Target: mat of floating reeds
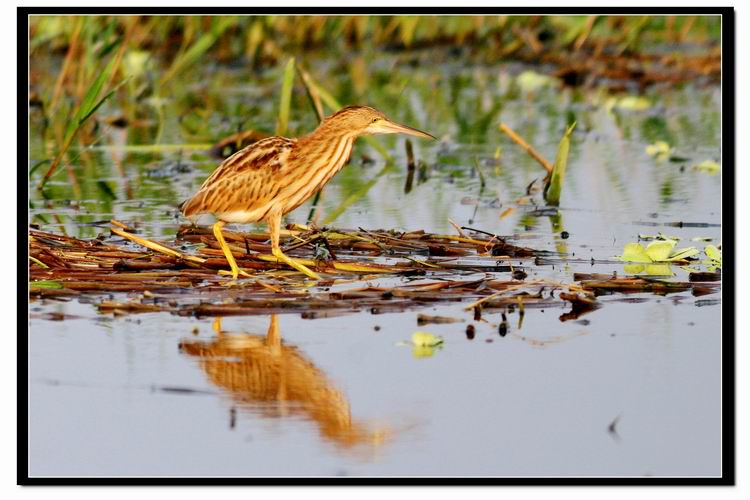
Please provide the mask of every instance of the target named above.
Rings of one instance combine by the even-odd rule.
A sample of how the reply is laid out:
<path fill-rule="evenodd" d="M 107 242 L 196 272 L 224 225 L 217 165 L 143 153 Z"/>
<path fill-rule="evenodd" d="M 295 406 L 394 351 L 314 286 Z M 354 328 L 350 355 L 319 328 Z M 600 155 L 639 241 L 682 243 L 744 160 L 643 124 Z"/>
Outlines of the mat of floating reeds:
<path fill-rule="evenodd" d="M 123 224 L 117 222 L 111 229 L 112 237 L 84 240 L 30 229 L 30 269 L 32 282 L 64 280 L 65 288 L 77 290 L 101 290 L 131 288 L 135 291 L 157 287 L 177 287 L 226 285 L 227 279 L 219 274 L 229 267 L 216 241 L 208 231 L 193 227 L 182 228 L 172 246 L 145 239 Z M 416 275 L 428 272 L 482 271 L 509 272 L 512 267 L 506 262 L 511 258 L 533 257 L 539 253 L 531 249 L 510 244 L 493 235 L 437 235 L 420 232 L 317 230 L 293 230 L 285 231 L 283 244 L 289 254 L 324 273 L 327 278 L 320 285 L 331 284 L 335 279 L 361 277 L 373 274 Z M 288 268 L 271 255 L 267 234 L 226 232 L 226 238 L 237 261 L 251 279 L 295 281 L 302 283 L 302 275 Z M 179 245 L 195 247 L 189 253 L 173 248 Z"/>
<path fill-rule="evenodd" d="M 114 223 L 110 235 L 87 240 L 30 229 L 30 292 L 32 297 L 53 298 L 84 294 L 129 293 L 126 299 L 109 297 L 96 305 L 101 313 L 120 314 L 154 312 L 202 316 L 244 315 L 295 312 L 309 318 L 366 310 L 374 314 L 407 310 L 442 303 L 456 303 L 481 315 L 481 309 L 573 307 L 559 319 L 574 319 L 601 306 L 600 295 L 643 293 L 661 295 L 689 291 L 696 296 L 714 293 L 720 289 L 720 273 L 703 273 L 695 280 L 683 282 L 637 277 L 575 273 L 571 284 L 545 279 L 526 279 L 526 274 L 509 263 L 511 255 L 515 264 L 527 258 L 530 267 L 541 252 L 507 243 L 498 237 L 477 230 L 457 236 L 412 232 L 324 229 L 293 229 L 285 231 L 284 246 L 297 258 L 306 259 L 327 277 L 318 283 L 307 281 L 301 273 L 285 268 L 268 255 L 268 236 L 264 233 L 227 232 L 226 237 L 247 277 L 234 282 L 220 273 L 228 266 L 208 231 L 194 227 L 181 227 L 175 242 L 168 245 L 144 239 L 122 223 Z M 322 247 L 328 252 L 327 259 L 314 259 Z"/>

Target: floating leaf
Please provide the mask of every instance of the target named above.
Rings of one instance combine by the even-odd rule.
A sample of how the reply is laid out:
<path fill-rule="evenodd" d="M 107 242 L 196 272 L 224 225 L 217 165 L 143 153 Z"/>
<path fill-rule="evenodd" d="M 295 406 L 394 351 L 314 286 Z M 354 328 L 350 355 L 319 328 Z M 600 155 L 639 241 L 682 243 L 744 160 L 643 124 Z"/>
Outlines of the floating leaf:
<path fill-rule="evenodd" d="M 672 151 L 672 147 L 668 143 L 664 141 L 656 141 L 656 142 L 647 146 L 645 150 L 648 155 L 654 157 L 658 159 L 664 159 L 668 157 Z"/>
<path fill-rule="evenodd" d="M 550 76 L 541 74 L 531 70 L 527 70 L 518 75 L 517 79 L 517 83 L 521 90 L 525 92 L 534 92 L 544 88 L 558 85 L 559 81 L 558 79 Z"/>
<path fill-rule="evenodd" d="M 713 240 L 713 237 L 704 237 L 699 236 L 691 238 L 691 241 L 702 242 L 708 242 Z"/>
<path fill-rule="evenodd" d="M 698 248 L 692 247 L 687 247 L 679 250 L 671 254 L 668 259 L 664 259 L 668 261 L 673 261 L 684 260 L 690 257 L 696 256 L 699 252 Z"/>
<path fill-rule="evenodd" d="M 412 334 L 412 345 L 419 347 L 433 347 L 439 345 L 443 343 L 443 339 L 432 334 L 427 332 L 417 331 Z"/>
<path fill-rule="evenodd" d="M 620 260 L 630 262 L 638 262 L 649 263 L 653 261 L 646 252 L 642 245 L 638 243 L 629 243 L 625 245 L 622 256 L 619 257 Z"/>
<path fill-rule="evenodd" d="M 720 261 L 721 261 L 722 257 L 721 252 L 716 246 L 712 245 L 707 245 L 704 250 L 707 256 L 708 257 L 713 260 Z"/>
<path fill-rule="evenodd" d="M 655 241 L 651 243 L 646 247 L 645 252 L 650 258 L 653 261 L 666 261 L 669 257 L 677 242 L 673 240 L 661 240 L 659 241 Z"/>
<path fill-rule="evenodd" d="M 618 109 L 632 111 L 639 111 L 651 108 L 651 101 L 645 97 L 639 96 L 626 96 L 620 98 L 616 100 L 615 105 Z"/>
<path fill-rule="evenodd" d="M 716 162 L 712 160 L 706 160 L 693 167 L 699 171 L 707 173 L 711 175 L 716 175 L 720 170 L 720 165 Z"/>
<path fill-rule="evenodd" d="M 620 261 L 639 263 L 666 262 L 682 260 L 686 259 L 695 255 L 700 252 L 694 247 L 690 247 L 674 250 L 677 240 L 666 239 L 653 241 L 644 249 L 640 243 L 629 243 L 625 245 L 622 255 L 618 257 Z M 627 272 L 633 272 L 632 270 Z"/>
<path fill-rule="evenodd" d="M 704 251 L 709 260 L 703 262 L 708 265 L 708 270 L 714 271 L 722 267 L 722 257 L 721 252 L 716 246 L 712 245 L 707 245 Z"/>

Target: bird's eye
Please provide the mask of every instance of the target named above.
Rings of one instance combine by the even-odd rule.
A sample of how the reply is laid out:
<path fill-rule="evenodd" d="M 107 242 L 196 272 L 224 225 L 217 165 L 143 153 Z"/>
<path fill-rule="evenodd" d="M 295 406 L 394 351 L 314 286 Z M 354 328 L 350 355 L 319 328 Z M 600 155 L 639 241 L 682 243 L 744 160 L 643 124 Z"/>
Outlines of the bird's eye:
<path fill-rule="evenodd" d="M 372 123 L 376 123 L 378 120 L 378 118 L 373 118 Z"/>

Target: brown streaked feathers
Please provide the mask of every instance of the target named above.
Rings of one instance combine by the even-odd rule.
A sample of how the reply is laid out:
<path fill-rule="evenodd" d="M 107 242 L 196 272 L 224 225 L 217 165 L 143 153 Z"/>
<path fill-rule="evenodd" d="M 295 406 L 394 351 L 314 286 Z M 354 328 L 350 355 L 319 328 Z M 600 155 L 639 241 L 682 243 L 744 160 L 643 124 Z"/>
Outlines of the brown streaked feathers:
<path fill-rule="evenodd" d="M 181 205 L 180 209 L 188 217 L 204 213 L 212 213 L 222 220 L 222 215 L 240 212 L 248 214 L 248 220 L 227 220 L 227 222 L 248 222 L 262 219 L 278 193 L 278 178 L 288 172 L 283 167 L 296 140 L 279 137 L 271 137 L 257 142 L 239 151 L 228 158 L 206 179 L 197 193 Z M 253 216 L 259 212 L 258 218 Z"/>
<path fill-rule="evenodd" d="M 321 277 L 301 263 L 285 255 L 279 245 L 280 228 L 283 216 L 303 203 L 326 184 L 347 162 L 351 154 L 353 143 L 360 135 L 401 133 L 435 139 L 432 135 L 388 120 L 381 112 L 367 106 L 349 106 L 323 120 L 315 131 L 298 139 L 271 137 L 257 142 L 239 151 L 227 159 L 209 176 L 195 195 L 179 207 L 188 218 L 203 213 L 212 213 L 219 219 L 213 226 L 213 232 L 231 268 L 232 279 L 236 280 L 240 274 L 247 275 L 238 265 L 222 234 L 222 227 L 227 223 L 246 223 L 264 220 L 268 223 L 271 240 L 271 253 L 282 262 L 316 280 Z"/>
<path fill-rule="evenodd" d="M 196 194 L 180 206 L 181 211 L 189 217 L 204 213 L 212 213 L 221 221 L 232 223 L 243 223 L 259 221 L 292 211 L 312 196 L 320 189 L 340 170 L 350 157 L 354 140 L 361 135 L 377 133 L 405 133 L 427 137 L 433 137 L 415 129 L 392 123 L 378 110 L 365 106 L 348 106 L 324 119 L 315 131 L 298 139 L 272 137 L 261 140 L 239 151 L 225 160 L 206 180 Z"/>

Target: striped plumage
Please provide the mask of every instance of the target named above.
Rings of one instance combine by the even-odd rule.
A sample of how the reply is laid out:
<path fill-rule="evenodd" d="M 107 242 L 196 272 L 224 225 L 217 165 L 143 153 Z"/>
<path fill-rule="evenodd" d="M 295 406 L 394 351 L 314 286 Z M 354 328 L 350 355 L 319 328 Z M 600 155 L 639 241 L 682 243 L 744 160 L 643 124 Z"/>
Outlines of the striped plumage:
<path fill-rule="evenodd" d="M 239 151 L 225 160 L 205 181 L 198 192 L 182 206 L 183 213 L 188 217 L 203 213 L 213 213 L 218 219 L 233 223 L 246 223 L 264 220 L 273 208 L 280 208 L 282 215 L 289 213 L 307 200 L 339 171 L 349 159 L 355 137 L 343 133 L 334 138 L 326 137 L 314 133 L 299 139 L 290 139 L 282 137 L 270 137 L 257 142 Z"/>
<path fill-rule="evenodd" d="M 239 271 L 219 232 L 224 223 L 247 223 L 265 220 L 269 224 L 274 255 L 293 267 L 317 279 L 316 274 L 277 251 L 281 218 L 302 204 L 324 186 L 347 162 L 351 154 L 353 142 L 361 135 L 385 133 L 402 133 L 431 138 L 429 134 L 390 121 L 379 111 L 367 106 L 349 106 L 326 118 L 315 131 L 297 139 L 272 137 L 261 140 L 239 151 L 225 160 L 205 181 L 197 193 L 179 207 L 184 215 L 189 217 L 211 212 L 219 221 L 213 229 L 229 261 L 235 280 Z"/>

